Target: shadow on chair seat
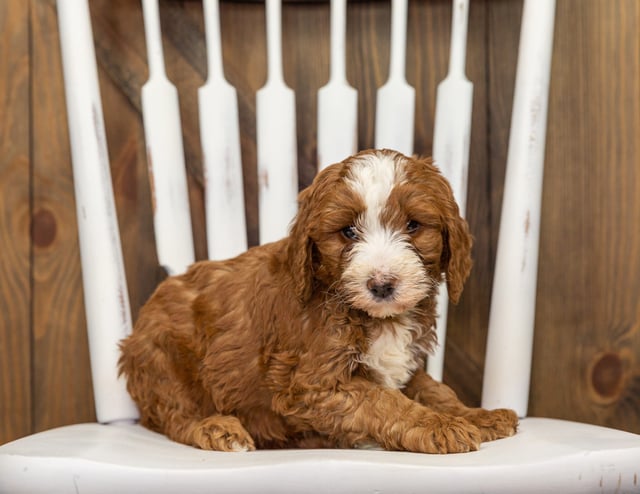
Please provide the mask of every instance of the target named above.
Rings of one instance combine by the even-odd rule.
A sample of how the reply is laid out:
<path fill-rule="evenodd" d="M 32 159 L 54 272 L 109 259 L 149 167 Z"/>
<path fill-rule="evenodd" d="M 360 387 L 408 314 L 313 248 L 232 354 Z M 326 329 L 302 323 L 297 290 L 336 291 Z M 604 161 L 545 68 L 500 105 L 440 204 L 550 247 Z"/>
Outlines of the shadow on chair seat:
<path fill-rule="evenodd" d="M 483 444 L 478 452 L 450 455 L 431 455 L 396 452 L 353 450 L 286 450 L 227 453 L 204 451 L 175 443 L 138 425 L 79 424 L 46 431 L 0 447 L 0 492 L 25 493 L 90 492 L 94 493 L 141 492 L 309 493 L 314 492 L 346 493 L 373 492 L 380 493 L 429 492 L 453 493 L 478 492 L 505 493 L 524 492 L 539 493 L 640 492 L 640 436 L 602 427 L 551 419 L 527 418 L 522 420 L 519 433 L 510 438 Z"/>

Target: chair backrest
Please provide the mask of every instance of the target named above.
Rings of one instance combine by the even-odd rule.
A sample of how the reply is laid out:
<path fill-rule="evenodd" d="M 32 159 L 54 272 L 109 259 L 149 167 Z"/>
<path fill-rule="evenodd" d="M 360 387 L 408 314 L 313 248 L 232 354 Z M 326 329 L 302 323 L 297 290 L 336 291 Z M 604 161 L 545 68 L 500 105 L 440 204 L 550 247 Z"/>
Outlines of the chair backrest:
<path fill-rule="evenodd" d="M 526 415 L 531 361 L 542 176 L 555 0 L 525 0 L 523 15 L 498 254 L 492 300 L 482 406 L 515 408 L 521 416 Z M 131 318 L 114 205 L 90 19 L 87 0 L 57 0 L 69 121 L 91 360 L 97 416 L 100 423 L 135 419 L 138 413 L 117 373 L 118 341 L 131 331 Z M 194 259 L 177 92 L 165 75 L 157 0 L 143 0 L 150 77 L 141 92 L 158 258 L 170 274 L 181 273 Z M 209 72 L 207 83 L 199 90 L 200 122 L 204 159 L 209 256 L 223 259 L 247 248 L 235 90 L 225 81 L 221 55 L 217 0 L 204 0 Z M 283 236 L 294 213 L 298 180 L 295 145 L 295 96 L 283 81 L 281 53 L 280 0 L 266 0 L 268 71 L 267 83 L 257 94 L 258 171 L 261 242 Z M 450 72 L 439 89 L 435 124 L 434 153 L 462 206 L 466 201 L 471 87 L 464 74 L 468 1 L 454 0 Z M 390 77 L 377 96 L 376 147 L 393 147 L 408 154 L 427 151 L 413 149 L 415 93 L 404 78 L 407 11 L 407 0 L 392 0 Z M 330 139 L 330 128 L 344 123 L 337 113 L 353 103 L 354 91 L 344 78 L 343 44 L 345 0 L 332 0 L 332 74 L 325 93 L 332 97 L 319 99 L 319 166 L 326 166 L 325 157 L 356 149 L 351 119 L 345 125 L 348 139 Z M 446 302 L 444 298 L 439 325 L 440 346 L 429 364 L 429 372 L 441 380 L 446 322 Z M 91 262 L 97 251 L 104 262 Z"/>

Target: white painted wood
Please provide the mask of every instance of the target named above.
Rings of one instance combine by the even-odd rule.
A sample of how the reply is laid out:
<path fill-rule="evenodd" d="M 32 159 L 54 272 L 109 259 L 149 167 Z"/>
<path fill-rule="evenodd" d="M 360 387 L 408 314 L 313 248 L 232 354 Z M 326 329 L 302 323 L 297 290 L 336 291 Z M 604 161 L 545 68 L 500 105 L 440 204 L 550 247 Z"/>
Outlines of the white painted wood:
<path fill-rule="evenodd" d="M 532 352 L 537 275 L 541 201 L 549 85 L 555 10 L 555 0 L 525 0 L 522 22 L 503 201 L 491 306 L 482 402 L 483 406 L 489 408 L 507 407 L 515 409 L 521 418 L 527 414 Z"/>
<path fill-rule="evenodd" d="M 318 166 L 320 170 L 331 164 L 339 162 L 356 153 L 357 147 L 357 91 L 349 85 L 346 76 L 346 24 L 347 0 L 331 0 L 331 54 L 330 81 L 318 91 Z"/>
<path fill-rule="evenodd" d="M 297 197 L 298 187 L 295 99 L 293 90 L 286 86 L 283 75 L 281 39 L 281 0 L 266 0 L 268 73 L 266 84 L 258 91 L 256 96 L 259 203 L 260 244 L 277 240 L 287 235 L 289 225 L 297 211 Z"/>
<path fill-rule="evenodd" d="M 185 164 L 177 89 L 167 78 L 164 67 L 158 0 L 142 0 L 149 69 L 149 78 L 142 88 L 142 104 L 147 156 L 154 212 L 154 227 L 158 260 L 170 275 L 183 273 L 194 260 L 194 250 Z"/>
<path fill-rule="evenodd" d="M 469 150 L 473 96 L 473 84 L 466 78 L 465 71 L 469 0 L 452 0 L 452 26 L 448 76 L 438 85 L 437 91 L 433 151 L 433 158 L 452 187 L 454 196 L 464 217 L 466 210 Z M 438 316 L 436 327 L 438 346 L 428 360 L 427 371 L 435 379 L 441 381 L 443 373 L 448 309 L 448 296 L 446 284 L 441 283 L 438 301 Z"/>
<path fill-rule="evenodd" d="M 375 147 L 393 149 L 407 155 L 413 155 L 415 108 L 415 90 L 407 82 L 405 77 L 406 55 L 407 9 L 407 0 L 391 0 L 392 11 L 391 16 L 391 49 L 389 77 L 387 81 L 377 92 L 376 109 L 375 140 Z"/>
<path fill-rule="evenodd" d="M 265 450 L 246 453 L 225 453 L 204 451 L 173 442 L 138 425 L 110 426 L 83 424 L 47 431 L 0 447 L 0 491 L 15 494 L 33 494 L 57 492 L 84 492 L 109 494 L 119 492 L 188 493 L 248 493 L 253 492 L 283 494 L 317 493 L 354 494 L 375 492 L 396 494 L 426 492 L 435 494 L 486 493 L 498 494 L 531 493 L 583 494 L 591 493 L 640 492 L 637 475 L 640 455 L 640 436 L 612 429 L 558 420 L 528 418 L 521 421 L 519 433 L 513 437 L 483 444 L 478 452 L 450 455 L 435 455 L 359 450 Z"/>
<path fill-rule="evenodd" d="M 90 17 L 87 0 L 59 0 L 57 5 L 73 170 L 86 315 L 93 387 L 97 419 L 104 423 L 138 418 L 138 412 L 126 389 L 124 380 L 117 376 L 118 342 L 131 332 L 132 323 L 111 180 L 103 114 L 99 88 Z"/>
<path fill-rule="evenodd" d="M 208 253 L 210 259 L 218 260 L 236 256 L 247 249 L 247 240 L 238 111 L 236 90 L 226 81 L 224 74 L 220 32 L 219 5 L 218 0 L 203 0 L 208 62 L 208 77 L 206 83 L 198 90 L 200 127 L 205 183 L 205 200 Z"/>

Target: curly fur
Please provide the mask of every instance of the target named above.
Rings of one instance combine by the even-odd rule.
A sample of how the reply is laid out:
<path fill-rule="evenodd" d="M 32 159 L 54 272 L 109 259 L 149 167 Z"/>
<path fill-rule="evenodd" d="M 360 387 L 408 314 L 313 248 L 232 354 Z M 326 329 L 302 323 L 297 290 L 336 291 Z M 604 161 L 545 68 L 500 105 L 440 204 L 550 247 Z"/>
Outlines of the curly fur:
<path fill-rule="evenodd" d="M 205 449 L 228 451 L 292 447 L 353 447 L 374 443 L 386 449 L 431 453 L 462 452 L 478 449 L 480 442 L 514 434 L 518 418 L 509 410 L 490 411 L 466 408 L 449 388 L 431 379 L 423 370 L 427 353 L 433 347 L 437 286 L 445 277 L 451 301 L 457 302 L 471 267 L 471 240 L 466 223 L 460 216 L 449 185 L 428 159 L 413 159 L 389 150 L 369 150 L 325 169 L 299 197 L 299 212 L 286 239 L 254 248 L 235 258 L 220 262 L 205 261 L 194 264 L 186 274 L 165 279 L 142 309 L 132 334 L 121 343 L 120 371 L 126 375 L 129 392 L 139 406 L 142 424 L 180 442 Z"/>

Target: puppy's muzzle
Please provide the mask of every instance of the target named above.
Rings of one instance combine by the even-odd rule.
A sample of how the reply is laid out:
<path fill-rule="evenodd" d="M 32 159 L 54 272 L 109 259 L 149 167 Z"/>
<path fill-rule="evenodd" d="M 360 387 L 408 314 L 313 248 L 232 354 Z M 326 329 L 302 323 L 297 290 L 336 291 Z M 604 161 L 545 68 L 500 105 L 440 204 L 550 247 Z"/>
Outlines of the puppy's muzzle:
<path fill-rule="evenodd" d="M 381 301 L 391 299 L 395 292 L 398 281 L 397 278 L 391 275 L 373 275 L 367 282 L 367 288 L 374 298 Z"/>

